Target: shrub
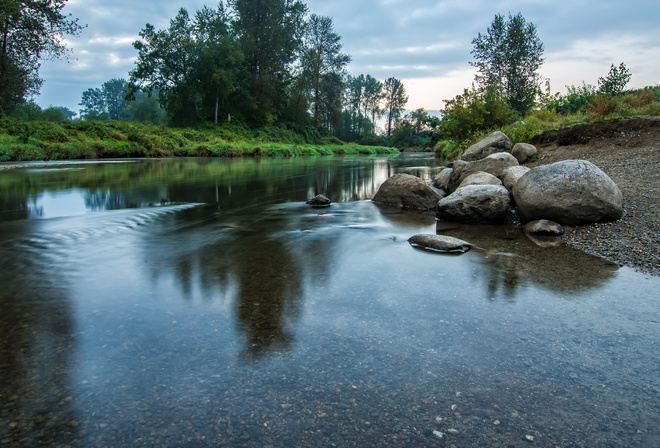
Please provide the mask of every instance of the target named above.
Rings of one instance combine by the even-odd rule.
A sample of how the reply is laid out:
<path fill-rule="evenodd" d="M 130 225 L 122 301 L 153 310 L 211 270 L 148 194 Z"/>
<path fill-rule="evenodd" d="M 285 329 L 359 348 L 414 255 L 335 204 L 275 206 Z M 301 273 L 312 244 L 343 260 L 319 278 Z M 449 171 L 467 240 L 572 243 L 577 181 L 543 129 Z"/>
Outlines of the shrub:
<path fill-rule="evenodd" d="M 598 79 L 599 91 L 600 93 L 609 94 L 617 94 L 623 92 L 626 86 L 631 79 L 632 75 L 623 62 L 617 67 L 612 63 L 609 73 L 605 78 L 601 77 Z"/>
<path fill-rule="evenodd" d="M 616 101 L 612 96 L 608 95 L 599 95 L 594 99 L 594 103 L 591 109 L 591 113 L 597 117 L 604 117 L 612 114 L 618 110 L 619 106 Z"/>
<path fill-rule="evenodd" d="M 468 139 L 473 135 L 481 131 L 493 130 L 516 121 L 518 115 L 507 103 L 499 99 L 496 89 L 491 88 L 482 93 L 474 89 L 470 90 L 465 89 L 463 95 L 459 95 L 452 99 L 447 101 L 441 124 L 441 132 L 446 137 L 458 141 L 463 141 Z"/>

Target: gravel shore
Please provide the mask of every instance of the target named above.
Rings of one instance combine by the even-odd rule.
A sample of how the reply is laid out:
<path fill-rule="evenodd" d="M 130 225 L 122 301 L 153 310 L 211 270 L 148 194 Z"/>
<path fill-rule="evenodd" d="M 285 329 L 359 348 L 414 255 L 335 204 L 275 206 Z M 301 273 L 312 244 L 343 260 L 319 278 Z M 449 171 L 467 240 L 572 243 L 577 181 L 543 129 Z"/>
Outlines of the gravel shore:
<path fill-rule="evenodd" d="M 537 144 L 540 154 L 539 160 L 533 166 L 569 159 L 581 159 L 591 161 L 607 174 L 620 188 L 624 197 L 624 215 L 619 221 L 566 228 L 564 239 L 570 246 L 646 273 L 660 276 L 660 118 L 619 120 L 611 123 L 606 122 L 578 129 L 572 134 L 579 135 L 579 140 L 565 135 L 553 135 Z"/>

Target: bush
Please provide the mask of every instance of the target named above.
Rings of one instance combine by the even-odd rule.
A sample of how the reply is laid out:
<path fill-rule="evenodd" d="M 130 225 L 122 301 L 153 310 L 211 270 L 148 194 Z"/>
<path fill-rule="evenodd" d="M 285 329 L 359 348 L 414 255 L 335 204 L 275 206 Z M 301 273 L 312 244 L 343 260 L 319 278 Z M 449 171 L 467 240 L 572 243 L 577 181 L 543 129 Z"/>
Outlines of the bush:
<path fill-rule="evenodd" d="M 465 89 L 463 95 L 459 95 L 452 99 L 447 101 L 441 124 L 441 132 L 447 138 L 458 141 L 464 141 L 470 139 L 474 134 L 484 131 L 491 131 L 516 121 L 518 115 L 507 103 L 499 99 L 496 90 L 491 88 L 482 93 L 474 89 L 470 90 Z"/>
<path fill-rule="evenodd" d="M 605 117 L 614 113 L 619 110 L 619 106 L 616 101 L 612 96 L 608 95 L 599 95 L 594 99 L 594 103 L 591 109 L 592 114 L 597 118 Z"/>

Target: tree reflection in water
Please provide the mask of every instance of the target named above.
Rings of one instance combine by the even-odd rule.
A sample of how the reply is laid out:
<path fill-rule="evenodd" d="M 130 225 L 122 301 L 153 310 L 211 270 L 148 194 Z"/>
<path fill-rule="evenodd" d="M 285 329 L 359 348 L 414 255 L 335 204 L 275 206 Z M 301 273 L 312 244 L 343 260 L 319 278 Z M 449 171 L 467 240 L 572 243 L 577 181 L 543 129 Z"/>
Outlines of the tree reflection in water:
<path fill-rule="evenodd" d="M 485 278 L 489 300 L 501 294 L 505 297 L 513 299 L 520 288 L 529 283 L 547 289 L 563 292 L 572 292 L 585 291 L 602 285 L 613 277 L 618 268 L 616 264 L 571 248 L 561 243 L 555 246 L 541 247 L 528 238 L 517 228 L 509 226 L 479 226 L 461 225 L 445 231 L 443 223 L 438 225 L 438 233 L 449 235 L 472 243 L 476 247 L 472 252 L 479 256 L 480 262 L 475 268 L 476 275 Z"/>

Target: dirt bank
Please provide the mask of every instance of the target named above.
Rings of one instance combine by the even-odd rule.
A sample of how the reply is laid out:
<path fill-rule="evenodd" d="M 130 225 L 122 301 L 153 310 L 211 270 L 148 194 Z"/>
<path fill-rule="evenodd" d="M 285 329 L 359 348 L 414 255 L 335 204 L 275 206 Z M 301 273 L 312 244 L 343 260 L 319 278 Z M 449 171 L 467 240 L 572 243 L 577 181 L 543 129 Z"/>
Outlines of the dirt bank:
<path fill-rule="evenodd" d="M 622 191 L 624 198 L 624 215 L 619 221 L 566 228 L 565 241 L 571 246 L 629 267 L 660 276 L 660 117 L 628 119 L 581 125 L 568 129 L 547 132 L 533 141 L 539 150 L 539 160 L 529 167 L 571 159 L 584 159 L 594 163 L 614 180 Z"/>

